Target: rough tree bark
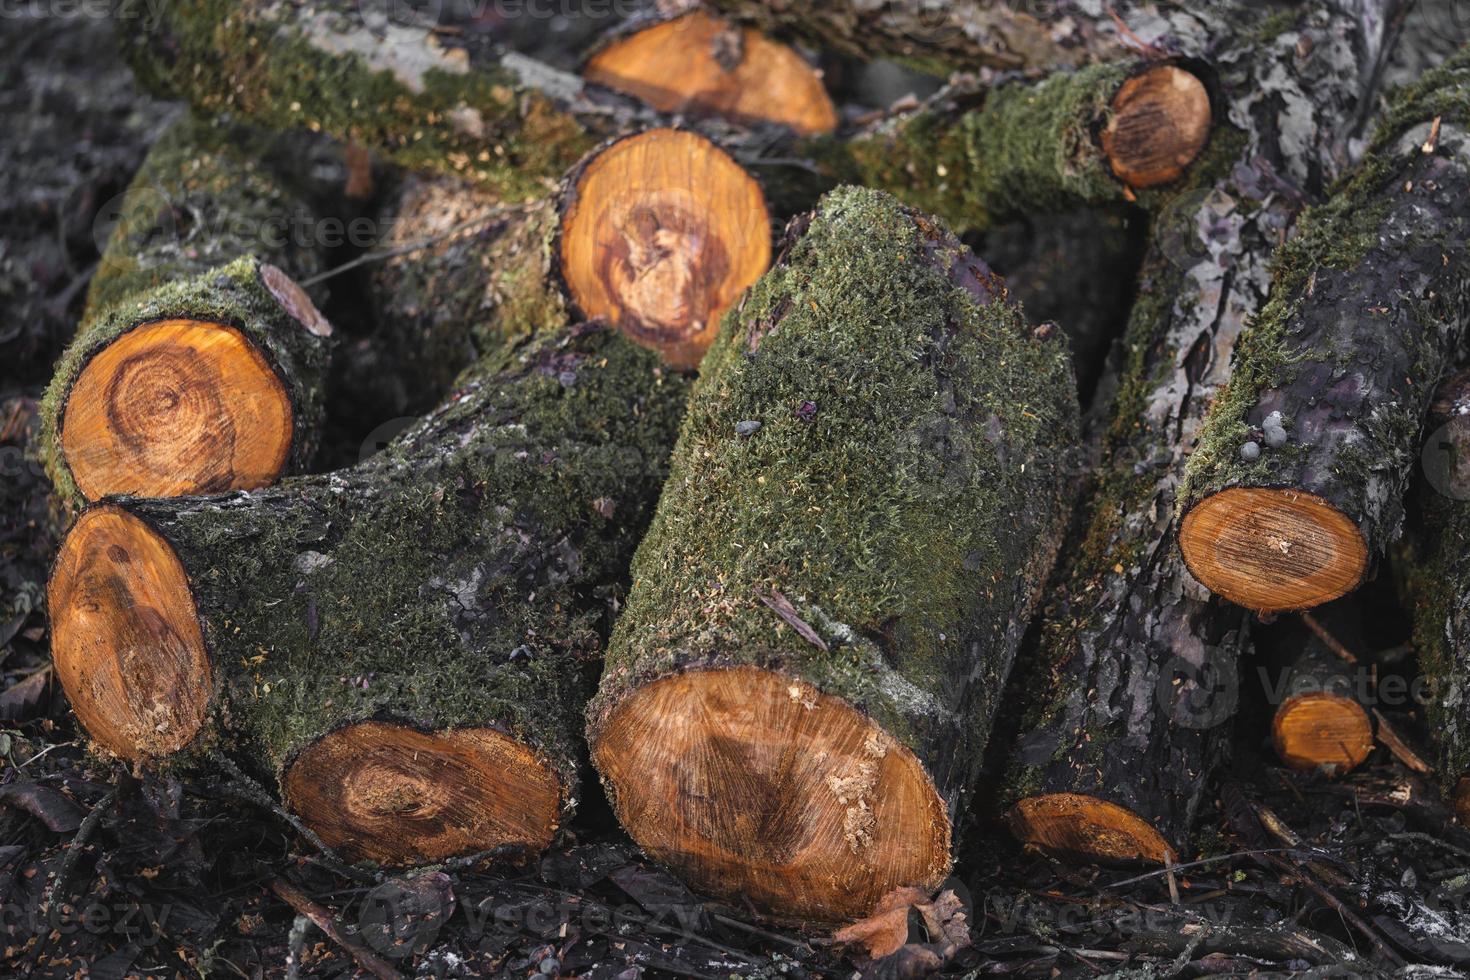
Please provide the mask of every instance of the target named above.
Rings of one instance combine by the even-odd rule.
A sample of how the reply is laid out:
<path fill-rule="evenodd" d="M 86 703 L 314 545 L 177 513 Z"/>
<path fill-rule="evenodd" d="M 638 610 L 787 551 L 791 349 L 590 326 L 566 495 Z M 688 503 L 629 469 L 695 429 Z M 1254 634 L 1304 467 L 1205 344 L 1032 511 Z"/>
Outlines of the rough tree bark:
<path fill-rule="evenodd" d="M 1406 534 L 1395 554 L 1396 577 L 1414 623 L 1413 642 L 1422 673 L 1429 682 L 1428 720 L 1437 748 L 1436 770 L 1442 789 L 1448 794 L 1470 771 L 1470 370 L 1460 369 L 1443 383 L 1431 405 L 1422 455 L 1423 469 L 1411 496 Z"/>
<path fill-rule="evenodd" d="M 949 868 L 951 829 L 969 788 L 1014 653 L 1060 537 L 1078 414 L 1065 345 L 1054 327 L 1031 329 L 1005 295 L 1003 283 L 939 225 L 872 189 L 843 188 L 824 198 L 815 215 L 794 224 L 778 262 L 726 324 L 698 382 L 657 517 L 634 563 L 634 584 L 588 716 L 591 751 L 621 821 L 645 850 L 709 892 L 745 898 L 781 916 L 828 921 L 861 915 L 895 885 L 937 885 Z"/>
<path fill-rule="evenodd" d="M 658 493 L 688 386 L 613 332 L 595 325 L 560 331 L 526 350 L 515 369 L 496 375 L 471 369 L 445 404 L 368 461 L 336 474 L 294 478 L 252 493 L 177 499 L 114 498 L 85 512 L 63 545 L 49 588 L 55 666 L 79 719 L 99 746 L 133 763 L 192 758 L 216 746 L 244 751 L 279 780 L 285 801 L 326 843 L 350 856 L 403 866 L 508 844 L 544 847 L 576 801 L 579 715 L 619 582 Z"/>
<path fill-rule="evenodd" d="M 390 247 L 432 240 L 433 244 L 389 259 L 373 271 L 371 284 L 379 331 L 357 373 L 385 376 L 396 382 L 390 399 L 406 411 L 441 394 L 458 369 L 577 318 L 604 318 L 681 370 L 697 367 L 725 311 L 770 264 L 770 218 L 759 185 L 725 153 L 696 133 L 659 129 L 614 141 L 588 155 L 563 181 L 557 194 L 540 203 L 508 206 L 465 182 L 441 177 L 407 177 L 381 219 L 391 227 Z"/>
<path fill-rule="evenodd" d="M 75 507 L 110 493 L 165 495 L 253 488 L 306 464 L 315 451 L 322 414 L 322 387 L 329 357 L 331 327 L 295 280 L 318 271 L 321 254 L 299 235 L 317 215 L 306 196 L 260 162 L 269 140 L 217 121 L 183 117 L 161 136 L 123 197 L 115 228 L 91 284 L 86 312 L 74 340 L 59 361 L 42 410 L 46 464 L 63 501 Z"/>
<path fill-rule="evenodd" d="M 1209 60 L 1225 107 L 1212 146 L 1178 194 L 1155 215 L 1137 299 L 1123 343 L 1125 354 L 1111 421 L 1080 513 L 1081 533 L 1070 544 L 1048 593 L 1039 646 L 1016 683 L 1032 706 L 1006 778 L 1010 825 L 1019 838 L 1059 855 L 1086 860 L 1167 862 L 1182 854 L 1234 710 L 1238 659 L 1245 640 L 1243 614 L 1212 598 L 1191 579 L 1175 544 L 1173 513 L 1177 488 L 1207 408 L 1229 376 L 1229 351 L 1248 320 L 1264 306 L 1269 289 L 1269 259 L 1304 196 L 1313 195 L 1343 166 L 1374 39 L 1357 36 L 1322 6 L 1294 7 L 1289 17 L 1207 4 L 1173 11 L 1139 36 Z"/>
<path fill-rule="evenodd" d="M 1470 316 L 1470 52 L 1464 50 L 1399 97 L 1358 171 L 1324 204 L 1304 215 L 1298 234 L 1278 252 L 1272 299 L 1237 346 L 1232 384 L 1210 413 L 1181 491 L 1181 546 L 1192 573 L 1207 587 L 1244 607 L 1270 611 L 1313 607 L 1349 592 L 1365 579 L 1374 557 L 1399 535 L 1403 514 L 1402 500 L 1417 461 L 1421 423 L 1436 385 L 1456 356 Z"/>

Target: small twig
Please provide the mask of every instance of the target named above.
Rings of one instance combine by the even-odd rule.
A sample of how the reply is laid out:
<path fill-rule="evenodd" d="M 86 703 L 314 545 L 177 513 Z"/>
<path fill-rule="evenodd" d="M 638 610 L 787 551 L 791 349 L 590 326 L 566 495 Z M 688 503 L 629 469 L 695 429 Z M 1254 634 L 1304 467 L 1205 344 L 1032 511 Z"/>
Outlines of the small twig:
<path fill-rule="evenodd" d="M 345 950 L 361 968 L 382 980 L 402 980 L 402 975 L 386 961 L 343 932 L 332 915 L 285 879 L 277 878 L 271 884 L 272 891 L 301 915 L 307 918 L 330 939 Z"/>
<path fill-rule="evenodd" d="M 325 271 L 300 283 L 304 288 L 337 276 L 360 266 L 412 253 L 428 247 L 467 231 L 488 224 L 505 216 L 527 210 L 527 205 L 513 205 L 499 208 L 450 228 L 434 236 L 384 250 L 367 252 L 341 265 Z"/>
<path fill-rule="evenodd" d="M 1387 719 L 1378 709 L 1374 707 L 1373 715 L 1377 722 L 1377 736 L 1379 741 L 1388 748 L 1392 755 L 1408 768 L 1421 774 L 1427 775 L 1433 773 L 1433 767 L 1423 760 L 1401 737 Z"/>
<path fill-rule="evenodd" d="M 1238 851 L 1181 864 L 1177 864 L 1116 882 L 1109 883 L 1103 887 L 1111 889 L 1118 888 L 1172 873 L 1196 867 L 1219 863 L 1243 857 L 1252 857 L 1282 853 L 1295 853 L 1300 849 L 1283 847 Z"/>
<path fill-rule="evenodd" d="M 1322 642 L 1336 655 L 1349 664 L 1358 664 L 1358 658 L 1349 650 L 1309 612 L 1304 611 L 1299 614 L 1303 621 Z"/>
<path fill-rule="evenodd" d="M 48 910 L 53 909 L 53 903 L 65 887 L 80 859 L 81 854 L 100 824 L 103 818 L 120 797 L 122 783 L 118 783 L 102 797 L 82 821 L 67 848 L 61 864 L 48 885 L 42 907 Z M 124 774 L 122 778 L 130 778 Z"/>

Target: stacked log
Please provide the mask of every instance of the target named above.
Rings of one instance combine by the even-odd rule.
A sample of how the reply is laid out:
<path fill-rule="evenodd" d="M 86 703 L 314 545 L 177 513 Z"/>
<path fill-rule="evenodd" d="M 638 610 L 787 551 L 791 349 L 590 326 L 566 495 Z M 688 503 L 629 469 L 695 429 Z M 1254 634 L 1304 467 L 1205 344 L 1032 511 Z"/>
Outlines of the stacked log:
<path fill-rule="evenodd" d="M 894 886 L 937 886 L 949 869 L 953 827 L 974 776 L 1006 675 L 1063 529 L 1069 461 L 1077 439 L 1077 407 L 1067 353 L 1054 327 L 1029 328 L 998 279 L 940 225 L 871 190 L 850 188 L 827 195 L 813 216 L 794 223 L 775 266 L 726 324 L 697 384 L 657 515 L 633 566 L 634 583 L 587 720 L 591 752 L 620 820 L 642 847 L 707 892 L 744 898 L 779 915 L 823 921 L 861 915 Z"/>
<path fill-rule="evenodd" d="M 1278 252 L 1272 300 L 1235 349 L 1235 378 L 1211 411 L 1180 493 L 1180 544 L 1193 575 L 1212 591 L 1246 608 L 1270 612 L 1310 608 L 1349 593 L 1365 580 L 1375 558 L 1401 531 L 1405 493 L 1419 457 L 1419 431 L 1436 385 L 1456 357 L 1466 332 L 1470 261 L 1470 144 L 1465 127 L 1470 123 L 1470 60 L 1463 52 L 1402 96 L 1357 172 L 1327 203 L 1303 217 L 1299 233 Z"/>
<path fill-rule="evenodd" d="M 294 235 L 295 223 L 316 216 L 309 198 L 259 161 L 267 139 L 214 121 L 184 117 L 160 138 L 124 196 L 121 213 L 90 287 L 86 312 L 75 338 L 60 361 L 43 407 L 44 447 L 48 468 L 63 500 L 76 507 L 111 493 L 173 495 L 255 488 L 309 462 L 315 450 L 323 409 L 323 386 L 332 328 L 297 281 L 318 271 L 321 252 Z"/>
<path fill-rule="evenodd" d="M 443 405 L 368 461 L 346 471 L 287 480 L 252 493 L 168 499 L 114 498 L 83 513 L 63 544 L 49 588 L 55 667 L 76 713 L 95 743 L 132 764 L 188 761 L 221 747 L 245 753 L 276 781 L 285 802 L 322 840 L 348 858 L 411 866 L 506 845 L 540 850 L 569 814 L 577 797 L 577 721 L 619 579 L 656 498 L 683 402 L 685 383 L 611 330 L 587 325 L 541 338 L 508 372 L 468 371 Z"/>
<path fill-rule="evenodd" d="M 1318 615 L 1304 615 L 1302 627 L 1290 634 L 1276 693 L 1279 698 L 1272 720 L 1272 742 L 1282 763 L 1292 769 L 1343 774 L 1362 764 L 1374 748 L 1373 726 L 1357 687 L 1362 673 L 1354 649 L 1362 650 L 1363 627 L 1361 609 L 1345 601 L 1323 608 Z"/>

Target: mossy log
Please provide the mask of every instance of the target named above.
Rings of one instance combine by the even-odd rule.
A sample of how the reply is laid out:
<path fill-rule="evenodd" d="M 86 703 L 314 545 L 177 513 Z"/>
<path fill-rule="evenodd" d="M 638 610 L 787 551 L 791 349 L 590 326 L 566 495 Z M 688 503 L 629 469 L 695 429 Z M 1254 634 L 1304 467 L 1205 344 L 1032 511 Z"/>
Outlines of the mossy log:
<path fill-rule="evenodd" d="M 1374 747 L 1373 726 L 1358 689 L 1366 666 L 1346 658 L 1363 649 L 1363 626 L 1361 609 L 1345 600 L 1322 608 L 1285 637 L 1281 668 L 1272 692 L 1276 701 L 1272 722 L 1272 742 L 1282 764 L 1294 769 L 1344 774 L 1364 762 Z"/>
<path fill-rule="evenodd" d="M 43 407 L 43 454 L 62 500 L 74 508 L 113 492 L 164 496 L 257 487 L 307 463 L 315 451 L 322 414 L 322 388 L 333 330 L 295 280 L 318 272 L 321 254 L 297 233 L 317 214 L 305 195 L 269 170 L 251 151 L 265 147 L 258 136 L 208 120 L 183 117 L 160 137 L 122 199 L 118 219 L 93 279 L 78 334 L 59 361 Z"/>
<path fill-rule="evenodd" d="M 610 648 L 600 690 L 588 712 L 592 756 L 622 822 L 643 849 L 708 892 L 744 898 L 779 916 L 824 921 L 860 916 L 895 885 L 937 886 L 949 869 L 952 827 L 973 778 L 1003 683 L 1064 524 L 1067 476 L 1078 437 L 1078 413 L 1066 347 L 1055 328 L 1030 328 L 998 279 L 941 226 L 871 189 L 843 188 L 825 197 L 814 215 L 794 222 L 777 263 L 726 323 L 701 372 L 653 526 L 634 563 L 634 584 Z"/>
<path fill-rule="evenodd" d="M 1418 459 L 1420 425 L 1436 385 L 1459 351 L 1470 315 L 1470 54 L 1462 52 L 1404 95 L 1354 177 L 1301 219 L 1300 232 L 1278 252 L 1272 300 L 1237 346 L 1233 381 L 1210 413 L 1181 490 L 1181 545 L 1192 573 L 1211 590 L 1247 608 L 1266 611 L 1311 608 L 1352 591 L 1367 577 L 1372 561 L 1401 531 L 1403 497 Z"/>
<path fill-rule="evenodd" d="M 348 857 L 406 866 L 510 844 L 539 850 L 569 813 L 577 796 L 578 719 L 626 565 L 659 491 L 688 385 L 613 331 L 592 324 L 544 337 L 507 373 L 469 372 L 442 406 L 365 463 L 335 474 L 293 478 L 251 493 L 176 499 L 113 498 L 84 512 L 63 544 L 49 588 L 55 667 L 79 720 L 100 747 L 132 763 L 196 759 L 215 747 L 251 755 L 279 783 L 285 802 L 322 840 Z"/>
<path fill-rule="evenodd" d="M 789 46 L 773 41 L 753 28 L 738 25 L 699 9 L 672 17 L 653 15 L 634 18 L 611 33 L 586 59 L 582 73 L 587 80 L 634 96 L 662 112 L 716 116 L 748 124 L 778 124 L 807 135 L 829 133 L 838 128 L 839 114 L 824 86 L 821 74 Z"/>
<path fill-rule="evenodd" d="M 1448 794 L 1470 774 L 1470 371 L 1462 367 L 1443 383 L 1432 402 L 1426 427 L 1428 434 L 1422 452 L 1423 468 L 1411 494 L 1406 534 L 1394 553 L 1396 578 L 1413 620 L 1413 641 L 1421 672 L 1429 682 L 1426 712 L 1437 750 L 1436 769 L 1440 786 Z M 1470 790 L 1461 797 L 1470 801 Z"/>
<path fill-rule="evenodd" d="M 462 181 L 439 177 L 407 177 L 382 219 L 391 229 L 390 247 L 430 241 L 431 245 L 393 257 L 376 268 L 371 281 L 380 332 L 371 349 L 398 384 L 392 400 L 410 408 L 442 393 L 458 369 L 577 319 L 603 318 L 680 370 L 694 369 L 712 341 L 722 315 L 770 265 L 771 221 L 760 186 L 731 158 L 706 138 L 686 131 L 655 129 L 611 142 L 590 154 L 564 179 L 557 194 L 539 203 L 510 206 Z"/>
<path fill-rule="evenodd" d="M 1116 395 L 1070 543 L 1047 590 L 1038 645 L 1024 660 L 1014 687 L 1027 708 L 1004 782 L 1009 824 L 1018 838 L 1064 858 L 1088 861 L 1166 863 L 1184 855 L 1211 777 L 1229 742 L 1240 659 L 1248 642 L 1244 613 L 1211 596 L 1190 577 L 1174 539 L 1176 492 L 1206 410 L 1230 377 L 1229 351 L 1245 325 L 1265 304 L 1270 288 L 1269 259 L 1296 210 L 1296 202 L 1276 192 L 1283 174 L 1320 193 L 1309 177 L 1335 174 L 1342 134 L 1351 130 L 1359 98 L 1372 98 L 1361 41 L 1338 20 L 1303 6 L 1291 16 L 1245 25 L 1215 51 L 1228 116 L 1176 195 L 1155 213 L 1138 292 L 1123 340 Z"/>

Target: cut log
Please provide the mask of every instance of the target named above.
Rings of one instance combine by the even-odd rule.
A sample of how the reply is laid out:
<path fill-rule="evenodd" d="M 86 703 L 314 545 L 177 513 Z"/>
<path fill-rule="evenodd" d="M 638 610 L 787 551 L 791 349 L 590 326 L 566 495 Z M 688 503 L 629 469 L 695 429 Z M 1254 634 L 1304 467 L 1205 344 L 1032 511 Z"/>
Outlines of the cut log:
<path fill-rule="evenodd" d="M 1337 645 L 1348 651 L 1363 649 L 1361 609 L 1339 602 L 1321 610 L 1312 620 L 1316 627 L 1305 624 L 1289 636 L 1285 667 L 1279 679 L 1281 699 L 1272 718 L 1272 740 L 1278 756 L 1288 768 L 1344 774 L 1364 762 L 1374 747 L 1373 725 L 1360 699 L 1359 684 L 1364 667 L 1347 661 Z"/>
<path fill-rule="evenodd" d="M 1067 351 L 1052 327 L 1032 332 L 996 277 L 941 226 L 870 189 L 844 188 L 827 195 L 814 216 L 794 222 L 777 264 L 726 324 L 702 371 L 656 518 L 635 562 L 633 590 L 612 642 L 599 693 L 588 711 L 591 752 L 620 820 L 646 851 L 709 893 L 745 899 L 780 917 L 827 921 L 861 916 L 896 885 L 937 886 L 949 869 L 952 831 L 986 739 L 1002 685 L 1064 524 L 1066 476 L 1077 439 L 1078 416 Z"/>
<path fill-rule="evenodd" d="M 248 148 L 263 143 L 250 133 L 188 117 L 173 125 L 155 145 L 122 200 L 118 221 L 91 284 L 84 322 L 58 365 L 43 407 L 43 452 L 62 500 L 75 507 L 113 492 L 163 496 L 259 487 L 308 462 L 315 450 L 322 413 L 322 384 L 328 361 L 331 327 L 295 280 L 319 269 L 319 252 L 293 232 L 316 217 L 306 198 L 257 161 Z"/>
<path fill-rule="evenodd" d="M 1228 34 L 1215 52 L 1223 96 L 1238 103 L 1176 196 L 1155 212 L 1136 302 L 1123 340 L 1117 394 L 1073 537 L 1047 593 L 1038 645 L 1023 658 L 1013 696 L 1027 707 L 1005 779 L 1009 826 L 1019 839 L 1068 860 L 1162 864 L 1184 856 L 1215 767 L 1227 749 L 1236 702 L 1239 662 L 1248 643 L 1244 613 L 1211 596 L 1190 578 L 1175 541 L 1174 496 L 1206 411 L 1230 377 L 1229 350 L 1246 323 L 1265 305 L 1270 287 L 1269 260 L 1297 205 L 1273 189 L 1280 174 L 1333 175 L 1339 136 L 1355 115 L 1356 98 L 1372 96 L 1357 55 L 1361 40 L 1303 7 L 1292 20 L 1273 19 L 1272 28 Z M 1280 126 L 1284 106 L 1300 111 L 1303 125 Z"/>
<path fill-rule="evenodd" d="M 1437 751 L 1435 769 L 1441 788 L 1461 803 L 1462 820 L 1470 816 L 1470 724 L 1470 370 L 1461 368 L 1442 384 L 1431 405 L 1422 457 L 1424 466 L 1412 492 L 1405 538 L 1394 553 L 1396 579 L 1413 620 L 1413 640 L 1421 672 L 1428 682 L 1427 718 Z"/>
<path fill-rule="evenodd" d="M 1180 65 L 1117 62 L 1051 76 L 1039 82 L 1016 81 L 991 87 L 973 76 L 961 76 L 918 108 L 887 119 L 838 146 L 842 157 L 828 164 L 838 171 L 850 166 L 857 180 L 890 189 L 907 202 L 965 227 L 982 227 L 1009 215 L 1131 201 L 1139 191 L 1176 182 L 1204 149 L 1210 136 L 1212 114 L 1208 90 L 1198 77 Z"/>
<path fill-rule="evenodd" d="M 391 246 L 443 239 L 390 259 L 374 271 L 372 283 L 380 334 L 372 349 L 387 374 L 400 382 L 393 398 L 410 409 L 442 394 L 457 372 L 474 360 L 509 351 L 528 338 L 566 325 L 570 317 L 605 318 L 641 344 L 659 351 L 670 365 L 686 370 L 696 367 L 713 338 L 721 317 L 770 263 L 770 219 L 760 186 L 712 142 L 692 133 L 661 129 L 618 140 L 594 152 L 567 176 L 558 195 L 538 204 L 509 206 L 459 180 L 409 177 L 383 219 L 392 229 Z"/>
<path fill-rule="evenodd" d="M 1331 201 L 1303 216 L 1300 233 L 1279 252 L 1271 303 L 1240 341 L 1231 386 L 1211 411 L 1181 490 L 1181 546 L 1194 577 L 1214 592 L 1247 608 L 1268 611 L 1312 608 L 1354 590 L 1367 576 L 1373 559 L 1401 531 L 1403 496 L 1418 459 L 1420 425 L 1434 389 L 1466 334 L 1470 262 L 1470 57 L 1460 54 L 1403 96 L 1354 178 L 1336 191 Z"/>
<path fill-rule="evenodd" d="M 691 115 L 714 115 L 748 124 L 775 123 L 804 134 L 830 133 L 836 129 L 840 118 L 819 74 L 792 47 L 772 41 L 754 28 L 738 26 L 699 9 L 683 15 L 650 23 L 638 19 L 622 28 L 587 59 L 582 75 L 588 80 L 634 96 L 661 111 Z"/>
<path fill-rule="evenodd" d="M 292 478 L 252 493 L 171 499 L 114 498 L 83 513 L 64 543 L 49 588 L 55 668 L 80 720 L 98 746 L 130 762 L 189 761 L 218 746 L 251 755 L 279 782 L 286 804 L 343 856 L 405 866 L 508 844 L 540 849 L 577 798 L 577 718 L 591 685 L 590 669 L 634 545 L 653 507 L 681 411 L 686 383 L 658 369 L 655 357 L 596 325 L 556 333 L 525 352 L 515 370 L 492 376 L 471 370 L 444 405 L 368 461 L 336 474 Z"/>

